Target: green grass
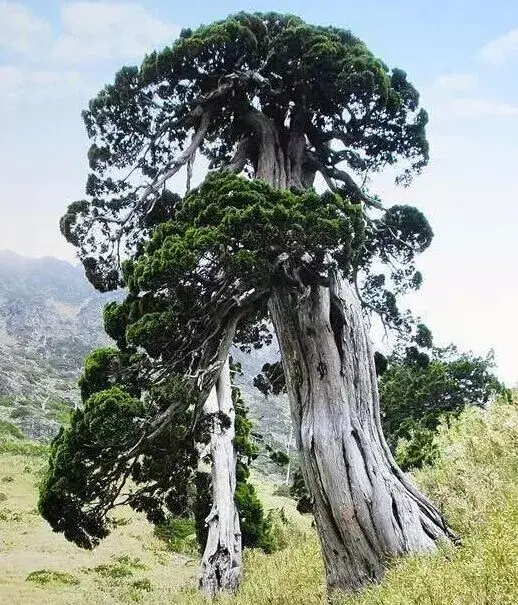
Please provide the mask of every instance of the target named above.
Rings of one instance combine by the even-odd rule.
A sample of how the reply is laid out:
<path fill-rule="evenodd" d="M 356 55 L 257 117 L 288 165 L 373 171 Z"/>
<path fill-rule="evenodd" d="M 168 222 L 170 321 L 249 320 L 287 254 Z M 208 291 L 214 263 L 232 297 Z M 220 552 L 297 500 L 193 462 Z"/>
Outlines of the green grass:
<path fill-rule="evenodd" d="M 49 603 L 53 605 L 98 605 L 135 603 L 147 598 L 147 603 L 153 603 L 155 595 L 174 595 L 186 583 L 195 584 L 197 568 L 194 560 L 169 551 L 161 541 L 153 535 L 153 528 L 143 516 L 125 508 L 115 513 L 115 518 L 121 521 L 111 535 L 94 551 L 83 550 L 66 541 L 61 534 L 56 534 L 36 512 L 37 486 L 46 463 L 46 456 L 18 454 L 0 452 L 0 477 L 9 480 L 0 482 L 1 499 L 0 504 L 0 603 L 8 605 L 37 605 Z M 56 574 L 69 574 L 78 580 L 78 584 L 62 582 Z M 163 602 L 174 602 L 172 597 L 161 596 Z"/>
<path fill-rule="evenodd" d="M 62 425 L 68 425 L 70 421 L 70 416 L 74 409 L 69 404 L 63 401 L 52 401 L 47 407 L 46 412 L 47 416 L 55 420 Z"/>
<path fill-rule="evenodd" d="M 516 563 L 518 559 L 518 406 L 497 404 L 488 411 L 467 410 L 448 427 L 442 427 L 437 443 L 441 456 L 434 465 L 415 474 L 414 479 L 440 505 L 463 540 L 462 548 L 446 547 L 433 555 L 409 557 L 392 561 L 383 582 L 356 595 L 332 595 L 332 605 L 516 605 L 518 598 Z M 150 605 L 208 605 L 196 589 L 197 560 L 190 556 L 175 554 L 158 538 L 143 517 L 126 509 L 118 513 L 121 520 L 114 532 L 94 552 L 79 550 L 54 533 L 34 512 L 37 482 L 44 461 L 42 457 L 0 453 L 0 476 L 13 478 L 0 486 L 5 498 L 0 505 L 6 519 L 0 518 L 0 601 L 15 605 L 35 605 L 40 603 L 93 605 L 139 603 Z M 244 579 L 236 595 L 223 595 L 213 601 L 213 605 L 328 605 L 319 545 L 309 517 L 302 518 L 289 500 L 275 495 L 275 487 L 253 475 L 266 510 L 283 508 L 289 524 L 279 521 L 277 530 L 285 548 L 270 555 L 257 551 L 246 551 L 244 559 Z M 79 583 L 61 581 L 69 575 Z"/>
<path fill-rule="evenodd" d="M 49 446 L 45 444 L 42 444 L 29 441 L 0 441 L 0 454 L 6 454 L 39 458 L 48 454 L 49 450 Z"/>
<path fill-rule="evenodd" d="M 76 585 L 80 583 L 78 579 L 71 574 L 65 572 L 43 569 L 31 572 L 27 577 L 25 581 L 37 583 L 41 585 L 54 584 Z"/>
<path fill-rule="evenodd" d="M 27 440 L 19 427 L 8 421 L 0 419 L 0 454 L 5 454 L 20 455 L 30 457 L 39 457 L 47 455 L 49 449 L 47 445 L 37 443 Z"/>
<path fill-rule="evenodd" d="M 441 454 L 436 464 L 417 473 L 415 479 L 435 501 L 439 502 L 454 526 L 462 535 L 463 547 L 445 547 L 433 555 L 408 557 L 393 561 L 382 583 L 371 587 L 356 596 L 335 594 L 332 599 L 333 605 L 516 605 L 518 598 L 518 411 L 517 405 L 496 404 L 490 411 L 467 410 L 449 427 L 442 427 L 437 443 Z M 312 532 L 293 537 L 287 549 L 269 556 L 254 552 L 246 553 L 244 582 L 236 595 L 224 595 L 213 602 L 220 605 L 326 605 L 327 599 L 318 541 Z M 188 589 L 174 602 L 178 605 L 201 605 L 206 602 L 194 589 Z"/>

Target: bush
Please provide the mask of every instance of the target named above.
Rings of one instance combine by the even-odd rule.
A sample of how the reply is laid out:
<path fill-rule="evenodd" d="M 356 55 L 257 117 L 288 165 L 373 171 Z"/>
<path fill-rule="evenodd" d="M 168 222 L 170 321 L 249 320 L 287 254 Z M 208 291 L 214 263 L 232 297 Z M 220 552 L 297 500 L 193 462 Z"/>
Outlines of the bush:
<path fill-rule="evenodd" d="M 153 589 L 151 581 L 147 578 L 143 578 L 145 579 L 140 579 L 133 582 L 132 581 L 131 587 L 134 589 L 149 592 L 151 592 Z"/>
<path fill-rule="evenodd" d="M 302 472 L 299 468 L 293 475 L 293 481 L 290 490 L 291 497 L 297 500 L 297 509 L 301 514 L 312 513 L 313 509 L 313 505 L 311 497 L 306 487 Z"/>
<path fill-rule="evenodd" d="M 124 578 L 133 576 L 135 571 L 146 570 L 147 566 L 142 563 L 139 558 L 133 558 L 127 555 L 120 555 L 122 556 L 112 557 L 113 562 L 99 565 L 93 568 L 88 568 L 84 570 L 86 573 L 93 572 L 110 581 L 118 581 Z"/>
<path fill-rule="evenodd" d="M 436 451 L 433 445 L 433 438 L 439 424 L 457 416 L 464 408 L 484 406 L 497 395 L 510 401 L 510 392 L 501 384 L 493 373 L 494 361 L 491 353 L 484 357 L 478 357 L 470 353 L 460 353 L 453 345 L 444 349 L 432 348 L 432 357 L 411 346 L 402 351 L 397 351 L 380 378 L 379 385 L 383 430 L 389 444 L 395 453 L 396 460 L 403 470 L 418 468 L 433 461 Z M 431 344 L 429 330 L 426 339 Z"/>
<path fill-rule="evenodd" d="M 30 417 L 33 413 L 33 412 L 30 408 L 22 406 L 20 406 L 15 408 L 11 411 L 10 416 L 13 419 L 25 419 Z"/>
<path fill-rule="evenodd" d="M 23 432 L 18 427 L 13 424 L 9 422 L 4 420 L 0 420 L 0 439 L 4 440 L 5 439 L 11 439 L 22 440 L 25 438 Z"/>
<path fill-rule="evenodd" d="M 291 489 L 290 485 L 282 484 L 278 484 L 273 492 L 274 497 L 275 496 L 289 498 L 291 498 Z"/>
<path fill-rule="evenodd" d="M 289 545 L 291 540 L 297 535 L 302 533 L 295 524 L 286 517 L 283 509 L 271 509 L 268 513 L 265 519 L 265 528 L 261 543 L 261 547 L 265 553 L 270 554 L 284 549 Z"/>
<path fill-rule="evenodd" d="M 54 584 L 58 584 L 75 585 L 79 584 L 79 580 L 71 574 L 65 572 L 43 569 L 41 570 L 37 570 L 32 572 L 27 576 L 26 581 L 33 582 L 41 585 Z"/>
<path fill-rule="evenodd" d="M 242 543 L 243 547 L 257 547 L 264 548 L 264 542 L 268 530 L 268 526 L 264 514 L 264 510 L 261 502 L 258 497 L 255 489 L 253 485 L 247 482 L 238 482 L 236 486 L 235 495 L 235 501 L 239 516 L 242 535 Z"/>
<path fill-rule="evenodd" d="M 195 522 L 193 519 L 178 517 L 169 517 L 166 521 L 154 527 L 154 534 L 160 539 L 166 543 L 168 549 L 176 553 L 191 555 L 196 555 L 198 551 L 198 542 L 196 536 L 196 531 Z"/>
<path fill-rule="evenodd" d="M 408 437 L 400 438 L 397 442 L 394 456 L 401 469 L 405 471 L 422 467 L 427 464 L 431 464 L 438 456 L 438 449 L 435 443 L 436 432 L 421 426 L 415 422 L 415 426 L 409 430 Z M 446 417 L 442 421 L 447 422 Z"/>

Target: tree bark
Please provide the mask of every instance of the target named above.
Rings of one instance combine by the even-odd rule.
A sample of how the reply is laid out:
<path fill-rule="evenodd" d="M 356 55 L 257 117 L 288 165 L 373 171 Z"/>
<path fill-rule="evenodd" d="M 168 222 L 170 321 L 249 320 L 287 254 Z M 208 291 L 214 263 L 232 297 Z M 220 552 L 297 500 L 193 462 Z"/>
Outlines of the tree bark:
<path fill-rule="evenodd" d="M 239 584 L 242 568 L 242 550 L 239 518 L 234 500 L 236 481 L 236 456 L 233 443 L 235 431 L 234 426 L 235 414 L 232 398 L 229 364 L 228 358 L 222 369 L 216 384 L 212 389 L 204 407 L 204 413 L 214 415 L 210 443 L 213 505 L 211 511 L 206 520 L 209 530 L 199 574 L 199 586 L 206 596 L 211 598 L 220 590 L 235 590 Z M 218 413 L 228 419 L 229 427 L 222 423 Z"/>
<path fill-rule="evenodd" d="M 297 293 L 283 284 L 275 287 L 269 304 L 270 312 L 280 346 L 296 439 L 301 458 L 301 466 L 308 489 L 314 501 L 314 514 L 325 562 L 328 588 L 333 589 L 358 590 L 368 582 L 379 580 L 384 572 L 387 556 L 433 550 L 438 539 L 456 539 L 437 509 L 410 484 L 393 459 L 382 433 L 374 358 L 358 299 L 353 287 L 336 272 L 332 272 L 329 287 L 315 285 Z"/>

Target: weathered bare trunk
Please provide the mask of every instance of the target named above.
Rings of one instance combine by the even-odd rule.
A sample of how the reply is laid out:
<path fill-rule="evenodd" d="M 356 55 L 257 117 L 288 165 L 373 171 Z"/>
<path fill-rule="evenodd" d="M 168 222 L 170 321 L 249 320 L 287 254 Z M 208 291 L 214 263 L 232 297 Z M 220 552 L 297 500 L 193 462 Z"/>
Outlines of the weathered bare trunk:
<path fill-rule="evenodd" d="M 211 511 L 206 520 L 208 527 L 208 537 L 199 572 L 199 584 L 202 591 L 210 598 L 223 589 L 235 590 L 239 584 L 242 568 L 242 549 L 239 519 L 234 500 L 236 481 L 236 457 L 233 443 L 235 414 L 232 397 L 228 358 L 222 369 L 216 385 L 212 389 L 204 407 L 205 414 L 223 414 L 230 423 L 228 427 L 218 417 L 214 416 L 210 445 L 212 464 L 212 490 L 213 502 Z"/>
<path fill-rule="evenodd" d="M 455 538 L 436 508 L 410 484 L 393 460 L 382 434 L 374 359 L 357 296 L 351 285 L 334 272 L 329 287 L 313 286 L 304 293 L 296 293 L 281 284 L 274 290 L 270 303 L 270 311 L 280 345 L 296 438 L 306 483 L 314 502 L 314 514 L 324 556 L 328 587 L 355 590 L 382 576 L 388 555 L 434 550 L 436 540 Z"/>
<path fill-rule="evenodd" d="M 246 114 L 246 119 L 257 135 L 258 143 L 257 158 L 255 164 L 255 178 L 267 181 L 273 187 L 279 189 L 288 189 L 293 188 L 301 190 L 312 186 L 315 176 L 315 170 L 305 164 L 306 139 L 304 132 L 304 124 L 305 116 L 302 111 L 295 112 L 291 127 L 284 135 L 284 140 L 273 120 L 257 110 L 251 110 Z"/>
<path fill-rule="evenodd" d="M 383 575 L 387 557 L 406 553 L 434 550 L 437 539 L 456 539 L 439 512 L 406 478 L 394 461 L 382 434 L 374 359 L 359 302 L 353 287 L 335 271 L 330 276 L 330 286 L 317 285 L 297 291 L 282 282 L 272 290 L 269 308 L 280 346 L 296 439 L 305 481 L 314 502 L 314 514 L 323 552 L 329 589 L 356 590 Z M 307 160 L 303 110 L 293 112 L 289 132 L 275 126 L 272 120 L 259 112 L 251 112 L 250 122 L 259 141 L 256 176 L 267 181 L 274 188 L 306 188 L 312 184 L 316 170 Z"/>

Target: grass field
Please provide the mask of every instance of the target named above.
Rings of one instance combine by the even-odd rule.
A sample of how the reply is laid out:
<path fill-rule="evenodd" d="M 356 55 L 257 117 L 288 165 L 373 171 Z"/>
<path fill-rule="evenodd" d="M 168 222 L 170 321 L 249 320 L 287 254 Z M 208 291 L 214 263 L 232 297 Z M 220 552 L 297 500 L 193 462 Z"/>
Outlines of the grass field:
<path fill-rule="evenodd" d="M 0 605 L 22 605 L 46 603 L 57 605 L 79 604 L 90 605 L 129 603 L 176 603 L 180 597 L 177 592 L 183 588 L 187 591 L 196 585 L 197 561 L 194 557 L 169 552 L 164 542 L 154 536 L 152 527 L 143 516 L 135 513 L 128 508 L 122 509 L 116 515 L 121 524 L 95 551 L 85 551 L 66 541 L 61 534 L 55 534 L 37 512 L 36 506 L 38 481 L 45 464 L 45 458 L 30 450 L 32 455 L 0 452 Z M 302 527 L 309 528 L 309 520 L 301 518 L 296 511 L 293 501 L 272 495 L 273 486 L 257 480 L 258 486 L 265 508 L 283 508 L 291 519 L 296 519 Z M 24 449 L 12 441 L 8 450 Z"/>
<path fill-rule="evenodd" d="M 335 605 L 517 605 L 518 598 L 518 406 L 498 404 L 490 411 L 469 410 L 449 427 L 444 427 L 438 441 L 442 454 L 437 464 L 416 474 L 415 479 L 441 506 L 463 538 L 462 548 L 443 548 L 434 556 L 406 558 L 393 562 L 382 584 L 371 588 L 356 596 L 333 595 Z M 96 605 L 131 603 L 189 605 L 201 605 L 204 601 L 196 590 L 197 561 L 192 557 L 171 553 L 153 534 L 152 527 L 141 517 L 127 510 L 119 512 L 120 526 L 93 552 L 82 551 L 52 532 L 36 511 L 36 487 L 45 459 L 35 451 L 31 455 L 15 453 L 12 447 L 0 454 L 0 603 L 5 605 L 68 604 Z M 246 552 L 244 582 L 236 595 L 225 595 L 215 601 L 220 605 L 324 605 L 327 601 L 318 543 L 308 518 L 299 517 L 290 500 L 272 495 L 272 487 L 256 478 L 265 509 L 283 507 L 292 523 L 287 532 L 287 548 L 270 555 L 252 551 Z"/>

